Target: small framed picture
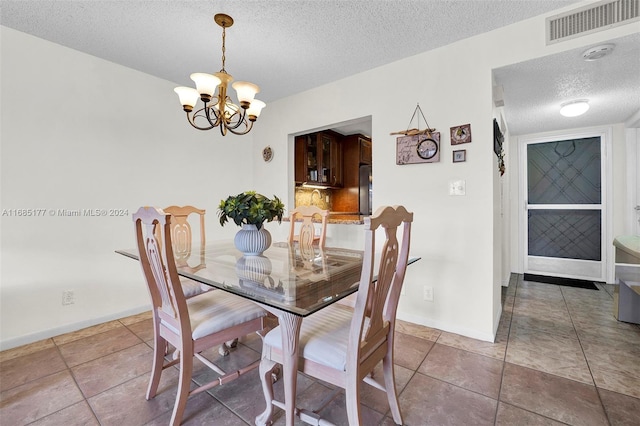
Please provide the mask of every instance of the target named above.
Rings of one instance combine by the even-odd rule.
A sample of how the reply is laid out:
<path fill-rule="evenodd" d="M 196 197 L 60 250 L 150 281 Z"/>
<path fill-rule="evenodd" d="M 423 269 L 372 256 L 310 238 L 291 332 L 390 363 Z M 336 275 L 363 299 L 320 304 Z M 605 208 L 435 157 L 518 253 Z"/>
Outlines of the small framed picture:
<path fill-rule="evenodd" d="M 471 132 L 471 128 L 470 124 L 465 124 L 457 126 L 450 128 L 451 145 L 456 145 L 460 144 L 469 143 L 472 141 Z"/>
<path fill-rule="evenodd" d="M 454 163 L 459 162 L 465 162 L 466 160 L 466 150 L 455 150 L 457 151 L 453 151 L 453 161 Z"/>

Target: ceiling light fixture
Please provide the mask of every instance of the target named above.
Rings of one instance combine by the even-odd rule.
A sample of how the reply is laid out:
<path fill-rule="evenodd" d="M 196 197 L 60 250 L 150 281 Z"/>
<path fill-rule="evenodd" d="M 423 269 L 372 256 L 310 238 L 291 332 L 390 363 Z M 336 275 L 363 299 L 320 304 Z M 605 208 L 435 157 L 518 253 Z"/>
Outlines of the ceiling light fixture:
<path fill-rule="evenodd" d="M 566 117 L 574 117 L 579 116 L 585 113 L 589 109 L 589 105 L 587 100 L 576 100 L 561 104 L 560 114 Z"/>
<path fill-rule="evenodd" d="M 227 131 L 239 135 L 244 135 L 251 130 L 261 111 L 265 107 L 265 103 L 254 98 L 256 93 L 259 92 L 259 87 L 253 83 L 237 81 L 231 85 L 236 91 L 240 106 L 233 103 L 227 93 L 228 84 L 233 81 L 233 77 L 225 71 L 225 44 L 226 28 L 231 27 L 234 22 L 232 18 L 225 14 L 215 14 L 214 19 L 217 24 L 222 27 L 222 68 L 219 72 L 211 74 L 207 73 L 194 73 L 189 76 L 196 83 L 196 89 L 185 87 L 176 87 L 174 90 L 178 95 L 189 122 L 193 127 L 199 130 L 208 130 L 219 127 L 222 135 L 226 135 Z M 198 97 L 203 101 L 205 107 L 193 112 Z M 218 93 L 214 95 L 217 87 Z M 198 125 L 196 121 L 203 124 Z"/>

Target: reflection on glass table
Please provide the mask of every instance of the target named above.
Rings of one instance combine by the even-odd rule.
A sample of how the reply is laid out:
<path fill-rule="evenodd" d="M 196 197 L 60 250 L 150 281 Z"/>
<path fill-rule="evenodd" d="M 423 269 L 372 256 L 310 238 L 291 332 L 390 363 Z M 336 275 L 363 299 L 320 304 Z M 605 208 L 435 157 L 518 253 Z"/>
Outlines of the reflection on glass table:
<path fill-rule="evenodd" d="M 204 258 L 206 267 L 196 271 L 190 268 L 178 266 L 178 274 L 196 280 L 202 283 L 299 316 L 307 316 L 357 291 L 362 265 L 363 251 L 328 247 L 324 249 L 302 250 L 295 244 L 275 243 L 260 256 L 245 256 L 235 248 L 232 241 L 218 241 L 206 244 L 201 252 L 193 251 L 191 255 L 196 258 Z M 137 250 L 119 250 L 116 252 L 138 260 Z"/>

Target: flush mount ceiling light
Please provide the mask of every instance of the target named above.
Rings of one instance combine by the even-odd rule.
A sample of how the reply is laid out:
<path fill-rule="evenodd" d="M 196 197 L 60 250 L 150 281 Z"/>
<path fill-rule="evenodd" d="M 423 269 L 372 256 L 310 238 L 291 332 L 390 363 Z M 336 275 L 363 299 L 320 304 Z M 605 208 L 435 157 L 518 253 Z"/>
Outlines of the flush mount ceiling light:
<path fill-rule="evenodd" d="M 590 48 L 586 50 L 582 53 L 582 56 L 585 61 L 594 61 L 602 58 L 612 53 L 615 47 L 615 44 L 605 44 Z"/>
<path fill-rule="evenodd" d="M 173 90 L 178 94 L 189 123 L 198 130 L 208 130 L 219 127 L 222 135 L 226 135 L 227 131 L 239 135 L 246 134 L 251 130 L 261 111 L 265 107 L 265 103 L 254 98 L 256 93 L 259 92 L 259 87 L 252 83 L 239 81 L 232 84 L 237 93 L 239 106 L 233 103 L 227 94 L 228 84 L 233 81 L 233 77 L 225 71 L 225 44 L 226 28 L 231 27 L 234 22 L 232 18 L 225 14 L 215 14 L 214 19 L 217 24 L 222 27 L 222 69 L 218 72 L 212 74 L 206 73 L 194 73 L 189 76 L 196 83 L 196 89 L 185 87 L 178 87 Z M 193 111 L 199 97 L 203 101 L 204 107 L 194 112 Z M 214 95 L 217 87 L 218 92 Z"/>
<path fill-rule="evenodd" d="M 579 116 L 585 113 L 589 109 L 589 105 L 587 100 L 576 100 L 574 101 L 568 102 L 561 104 L 560 114 L 566 117 L 574 117 Z"/>

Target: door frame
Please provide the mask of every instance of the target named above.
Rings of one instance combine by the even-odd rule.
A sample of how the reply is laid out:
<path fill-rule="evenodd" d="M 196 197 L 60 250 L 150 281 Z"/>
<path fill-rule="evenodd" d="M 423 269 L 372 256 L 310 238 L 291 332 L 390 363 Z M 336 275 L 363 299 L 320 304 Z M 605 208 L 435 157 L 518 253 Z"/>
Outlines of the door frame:
<path fill-rule="evenodd" d="M 520 256 L 519 262 L 520 269 L 525 273 L 529 273 L 527 241 L 528 232 L 527 217 L 527 178 L 526 149 L 528 144 L 595 137 L 600 137 L 602 149 L 601 155 L 602 185 L 601 201 L 602 209 L 602 220 L 601 224 L 602 236 L 602 246 L 601 257 L 602 261 L 599 280 L 610 283 L 614 283 L 613 244 L 612 196 L 613 192 L 612 181 L 612 163 L 613 159 L 612 152 L 612 126 L 573 130 L 563 130 L 523 136 L 518 138 L 519 181 L 518 202 L 518 240 Z"/>
<path fill-rule="evenodd" d="M 640 203 L 640 128 L 635 127 L 625 128 L 626 144 L 626 162 L 627 172 L 626 176 L 628 185 L 627 187 L 625 213 L 625 233 L 640 235 L 640 211 L 636 210 Z"/>

